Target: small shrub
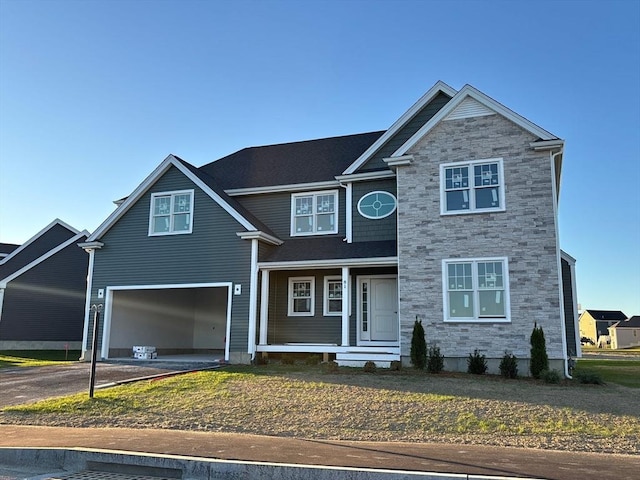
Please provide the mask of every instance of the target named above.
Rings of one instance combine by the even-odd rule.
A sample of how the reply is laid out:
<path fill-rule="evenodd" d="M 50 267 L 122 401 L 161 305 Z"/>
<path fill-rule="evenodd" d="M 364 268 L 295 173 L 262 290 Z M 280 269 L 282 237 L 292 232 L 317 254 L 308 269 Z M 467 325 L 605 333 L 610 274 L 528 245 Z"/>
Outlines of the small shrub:
<path fill-rule="evenodd" d="M 283 354 L 281 357 L 281 363 L 284 365 L 294 365 L 295 363 L 295 359 L 293 355 L 291 355 Z"/>
<path fill-rule="evenodd" d="M 305 360 L 305 364 L 310 366 L 314 365 L 318 365 L 321 361 L 321 356 L 316 354 L 312 354 L 312 355 L 307 356 Z"/>
<path fill-rule="evenodd" d="M 402 366 L 402 363 L 399 361 L 391 361 L 390 364 L 390 370 L 393 371 L 400 371 Z"/>
<path fill-rule="evenodd" d="M 368 361 L 364 364 L 363 369 L 363 371 L 367 373 L 375 373 L 377 369 L 376 363 L 372 361 Z"/>
<path fill-rule="evenodd" d="M 468 373 L 480 375 L 486 373 L 487 368 L 487 364 L 485 355 L 480 354 L 476 348 L 473 354 L 470 354 L 467 361 L 468 365 Z"/>
<path fill-rule="evenodd" d="M 602 379 L 598 374 L 594 372 L 576 371 L 573 376 L 573 378 L 582 384 L 588 384 L 603 385 L 606 383 Z"/>
<path fill-rule="evenodd" d="M 412 335 L 410 355 L 411 362 L 417 369 L 423 370 L 427 363 L 427 351 L 424 328 L 423 328 L 421 320 L 416 319 L 413 330 Z"/>
<path fill-rule="evenodd" d="M 323 365 L 323 366 L 325 373 L 337 373 L 339 370 L 339 366 L 337 362 L 335 361 L 330 361 Z"/>
<path fill-rule="evenodd" d="M 558 384 L 561 382 L 562 376 L 559 371 L 554 369 L 555 370 L 544 370 L 540 373 L 540 377 L 545 383 L 552 384 Z"/>
<path fill-rule="evenodd" d="M 505 354 L 502 359 L 499 366 L 500 371 L 502 376 L 509 379 L 513 379 L 517 378 L 518 374 L 517 357 L 513 354 L 505 352 Z"/>
<path fill-rule="evenodd" d="M 530 361 L 530 369 L 531 375 L 535 378 L 540 378 L 541 372 L 548 370 L 548 357 L 546 349 L 546 343 L 542 327 L 538 327 L 534 323 L 534 327 L 530 339 L 531 346 L 530 353 L 531 358 Z"/>
<path fill-rule="evenodd" d="M 439 373 L 443 371 L 444 367 L 444 357 L 445 356 L 441 355 L 439 347 L 435 346 L 431 346 L 428 351 L 427 364 L 427 371 L 430 373 Z"/>

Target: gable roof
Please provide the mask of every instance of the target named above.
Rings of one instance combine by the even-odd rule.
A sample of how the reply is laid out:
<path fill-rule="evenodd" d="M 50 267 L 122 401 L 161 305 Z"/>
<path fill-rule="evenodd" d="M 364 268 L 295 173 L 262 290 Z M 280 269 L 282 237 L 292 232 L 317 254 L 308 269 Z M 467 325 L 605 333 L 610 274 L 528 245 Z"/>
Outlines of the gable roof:
<path fill-rule="evenodd" d="M 403 128 L 428 104 L 439 94 L 442 93 L 452 98 L 457 92 L 442 81 L 439 81 L 431 88 L 413 105 L 387 130 L 364 152 L 350 165 L 344 170 L 343 175 L 346 175 L 354 173 L 369 160 L 390 140 Z"/>
<path fill-rule="evenodd" d="M 621 311 L 601 310 L 595 310 L 588 309 L 584 311 L 586 311 L 592 317 L 596 320 L 613 321 L 619 321 L 627 319 L 626 315 Z"/>
<path fill-rule="evenodd" d="M 1 258 L 10 254 L 11 253 L 20 246 L 16 244 L 0 243 L 0 258 Z"/>
<path fill-rule="evenodd" d="M 236 201 L 230 197 L 216 184 L 215 180 L 187 162 L 174 155 L 169 155 L 116 209 L 87 239 L 87 243 L 94 242 L 107 232 L 163 174 L 173 166 L 186 176 L 197 186 L 220 206 L 248 231 L 262 231 L 277 240 L 271 231 L 254 217 Z"/>
<path fill-rule="evenodd" d="M 505 117 L 522 128 L 530 132 L 541 140 L 545 141 L 561 139 L 511 110 L 468 84 L 455 94 L 451 100 L 403 145 L 393 153 L 392 157 L 402 156 L 418 142 L 423 137 L 437 125 L 453 112 L 466 100 L 470 98 L 474 100 L 473 107 L 477 109 L 484 107 Z M 463 118 L 461 111 L 453 118 Z M 467 105 L 462 107 L 467 111 L 470 102 L 467 102 Z"/>
<path fill-rule="evenodd" d="M 620 321 L 608 328 L 640 328 L 640 316 L 634 316 L 626 320 Z"/>
<path fill-rule="evenodd" d="M 0 259 L 0 278 L 6 277 L 16 271 L 45 254 L 57 246 L 71 237 L 80 233 L 78 230 L 59 219 L 55 219 L 24 243 L 16 248 L 6 256 Z"/>
<path fill-rule="evenodd" d="M 18 269 L 14 269 L 10 274 L 8 271 L 0 271 L 1 275 L 7 275 L 0 279 L 0 288 L 6 288 L 7 284 L 13 280 L 51 257 L 71 245 L 73 245 L 80 241 L 87 238 L 90 233 L 85 230 L 78 233 L 66 240 L 32 261 Z"/>
<path fill-rule="evenodd" d="M 385 133 L 384 131 L 373 132 L 264 146 L 246 148 L 203 166 L 198 169 L 211 177 L 225 190 L 310 183 L 329 181 L 335 182 L 335 178 L 357 158 L 373 143 Z M 308 168 L 311 164 L 314 168 Z"/>

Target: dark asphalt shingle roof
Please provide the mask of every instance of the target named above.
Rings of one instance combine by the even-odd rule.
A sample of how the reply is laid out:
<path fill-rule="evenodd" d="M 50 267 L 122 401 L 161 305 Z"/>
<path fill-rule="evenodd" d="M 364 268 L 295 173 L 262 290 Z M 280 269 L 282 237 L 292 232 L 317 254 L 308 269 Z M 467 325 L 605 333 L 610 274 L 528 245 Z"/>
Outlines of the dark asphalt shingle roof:
<path fill-rule="evenodd" d="M 385 131 L 366 133 L 289 143 L 246 148 L 200 167 L 202 172 L 214 178 L 224 190 L 234 189 L 328 181 L 339 175 L 375 142 Z"/>
<path fill-rule="evenodd" d="M 595 310 L 587 309 L 586 311 L 596 320 L 617 321 L 626 320 L 627 318 L 625 314 L 621 311 L 599 310 Z"/>
<path fill-rule="evenodd" d="M 621 321 L 612 326 L 618 328 L 640 328 L 640 316 L 633 316 L 627 320 Z"/>
<path fill-rule="evenodd" d="M 387 241 L 377 241 L 346 243 L 342 237 L 306 237 L 286 240 L 282 245 L 275 249 L 266 257 L 259 261 L 270 262 L 301 261 L 311 260 L 309 261 L 336 259 L 346 259 L 392 257 L 397 256 L 397 244 L 395 240 Z"/>
<path fill-rule="evenodd" d="M 0 254 L 8 254 L 12 252 L 20 246 L 20 245 L 5 243 L 0 243 Z"/>

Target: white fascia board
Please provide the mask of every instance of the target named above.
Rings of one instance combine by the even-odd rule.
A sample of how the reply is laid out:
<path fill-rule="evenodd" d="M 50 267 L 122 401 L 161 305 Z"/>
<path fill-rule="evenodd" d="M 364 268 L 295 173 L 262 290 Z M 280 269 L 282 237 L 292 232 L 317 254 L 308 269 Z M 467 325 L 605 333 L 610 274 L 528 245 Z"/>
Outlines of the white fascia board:
<path fill-rule="evenodd" d="M 0 288 L 6 288 L 7 284 L 13 280 L 26 272 L 59 252 L 70 245 L 77 242 L 82 237 L 89 233 L 85 231 L 78 233 L 73 237 L 57 246 L 15 272 L 1 280 L 0 281 Z"/>
<path fill-rule="evenodd" d="M 255 239 L 259 240 L 272 245 L 280 245 L 284 242 L 278 238 L 260 231 L 252 231 L 248 232 L 237 232 L 236 235 L 242 239 L 250 240 Z"/>
<path fill-rule="evenodd" d="M 250 195 L 270 193 L 293 192 L 317 190 L 319 189 L 334 188 L 339 186 L 339 182 L 331 180 L 332 181 L 314 182 L 295 184 L 276 185 L 272 186 L 255 187 L 232 189 L 225 190 L 225 193 L 230 196 L 235 196 Z"/>
<path fill-rule="evenodd" d="M 58 218 L 57 218 L 51 222 L 32 237 L 9 254 L 0 261 L 0 265 L 7 262 L 22 251 L 28 246 L 34 242 L 45 233 L 56 225 L 60 225 L 77 235 L 77 234 L 82 233 L 76 229 Z"/>
<path fill-rule="evenodd" d="M 465 98 L 470 97 L 531 133 L 544 140 L 557 140 L 558 137 L 543 129 L 471 86 L 466 84 L 450 101 L 406 142 L 392 154 L 392 157 L 402 156 L 458 106 Z"/>
<path fill-rule="evenodd" d="M 91 241 L 93 242 L 82 242 L 77 244 L 79 247 L 85 249 L 86 251 L 99 249 L 103 247 L 104 243 L 96 241 Z"/>
<path fill-rule="evenodd" d="M 578 261 L 576 259 L 563 250 L 561 250 L 561 258 L 568 262 L 571 265 L 576 265 L 574 264 Z"/>
<path fill-rule="evenodd" d="M 341 175 L 334 177 L 341 183 L 350 182 L 367 181 L 374 180 L 391 178 L 395 178 L 395 173 L 392 171 L 379 170 L 381 171 L 378 171 L 359 173 L 345 175 Z"/>
<path fill-rule="evenodd" d="M 373 154 L 391 138 L 426 105 L 440 92 L 442 92 L 452 97 L 456 95 L 457 91 L 440 80 L 433 86 L 409 109 L 374 143 L 353 163 L 342 173 L 345 175 L 353 173 L 368 160 L 370 159 Z"/>
<path fill-rule="evenodd" d="M 321 268 L 334 268 L 337 266 L 397 266 L 398 262 L 398 257 L 375 257 L 373 258 L 332 259 L 326 260 L 315 260 L 272 262 L 259 262 L 258 267 L 264 270 L 287 269 L 295 270 L 296 269 Z"/>
<path fill-rule="evenodd" d="M 97 240 L 117 222 L 144 194 L 171 166 L 174 166 L 217 203 L 244 227 L 248 230 L 257 230 L 254 226 L 243 217 L 217 194 L 198 178 L 172 155 L 168 155 L 165 159 L 120 205 L 94 232 L 87 240 L 87 242 L 92 242 Z"/>

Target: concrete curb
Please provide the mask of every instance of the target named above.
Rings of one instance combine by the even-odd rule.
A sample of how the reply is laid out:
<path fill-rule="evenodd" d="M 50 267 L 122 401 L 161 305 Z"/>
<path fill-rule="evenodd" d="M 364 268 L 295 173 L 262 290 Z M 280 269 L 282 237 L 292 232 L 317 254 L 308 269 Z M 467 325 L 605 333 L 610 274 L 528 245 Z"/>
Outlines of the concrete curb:
<path fill-rule="evenodd" d="M 27 466 L 38 467 L 43 470 L 74 472 L 89 470 L 134 475 L 153 475 L 186 480 L 242 480 L 246 479 L 259 480 L 291 480 L 295 479 L 332 480 L 339 478 L 343 480 L 516 480 L 517 477 L 492 476 L 394 470 L 288 464 L 263 462 L 235 461 L 173 455 L 162 455 L 97 449 L 25 448 L 0 448 L 0 466 Z M 46 474 L 32 478 L 47 479 Z"/>

